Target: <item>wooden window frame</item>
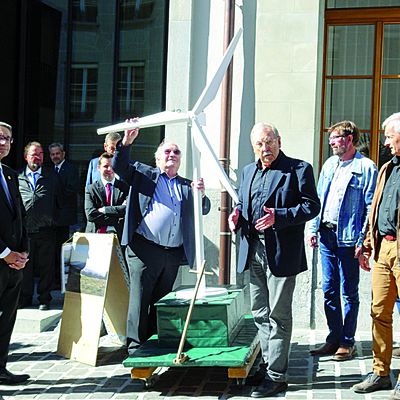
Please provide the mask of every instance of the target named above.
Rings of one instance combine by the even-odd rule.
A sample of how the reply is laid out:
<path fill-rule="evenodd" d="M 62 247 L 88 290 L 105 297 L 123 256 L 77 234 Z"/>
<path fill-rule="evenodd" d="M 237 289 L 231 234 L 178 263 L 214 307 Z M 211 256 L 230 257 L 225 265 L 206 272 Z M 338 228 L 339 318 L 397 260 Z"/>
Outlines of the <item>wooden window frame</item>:
<path fill-rule="evenodd" d="M 374 54 L 374 60 L 373 73 L 371 77 L 372 81 L 371 122 L 370 130 L 361 130 L 361 132 L 370 132 L 370 158 L 377 163 L 379 162 L 379 136 L 383 131 L 380 125 L 380 117 L 382 86 L 382 80 L 385 78 L 399 78 L 400 76 L 396 75 L 382 75 L 383 48 L 383 34 L 385 24 L 400 24 L 400 7 L 388 7 L 386 8 L 325 9 L 324 40 L 323 65 L 322 90 L 322 100 L 320 140 L 320 167 L 323 163 L 324 135 L 327 130 L 325 124 L 326 90 L 327 79 L 331 79 L 336 77 L 329 75 L 327 78 L 327 72 L 328 28 L 331 26 L 370 25 L 375 25 Z M 361 76 L 353 75 L 355 76 L 339 76 L 335 78 L 343 79 L 356 78 L 365 78 L 369 76 L 365 75 Z"/>

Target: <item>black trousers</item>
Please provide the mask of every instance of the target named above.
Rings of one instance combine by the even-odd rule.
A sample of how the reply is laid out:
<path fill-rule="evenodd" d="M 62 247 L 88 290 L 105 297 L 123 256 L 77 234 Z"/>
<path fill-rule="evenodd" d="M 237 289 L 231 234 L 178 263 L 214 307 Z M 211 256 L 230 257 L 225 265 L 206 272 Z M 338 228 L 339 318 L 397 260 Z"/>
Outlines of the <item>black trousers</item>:
<path fill-rule="evenodd" d="M 0 261 L 0 342 L 0 368 L 5 367 L 7 362 L 10 340 L 13 329 L 15 323 L 20 292 L 23 275 L 22 270 L 16 270 L 9 267 L 4 261 Z"/>
<path fill-rule="evenodd" d="M 130 278 L 130 284 L 129 303 L 127 323 L 127 335 L 130 349 L 134 349 L 147 340 L 149 337 L 157 332 L 156 312 L 154 304 L 172 290 L 183 255 L 183 247 L 168 249 L 163 248 L 146 240 L 141 236 L 135 234 L 133 240 L 126 248 L 126 258 L 128 266 Z"/>
<path fill-rule="evenodd" d="M 52 298 L 50 293 L 53 287 L 54 275 L 54 260 L 55 236 L 54 229 L 50 228 L 44 229 L 37 233 L 29 233 L 30 247 L 29 260 L 24 269 L 23 270 L 23 278 L 21 300 L 24 301 L 31 301 L 34 293 L 34 278 L 36 274 L 39 278 L 37 290 L 39 303 L 42 304 L 50 303 Z"/>

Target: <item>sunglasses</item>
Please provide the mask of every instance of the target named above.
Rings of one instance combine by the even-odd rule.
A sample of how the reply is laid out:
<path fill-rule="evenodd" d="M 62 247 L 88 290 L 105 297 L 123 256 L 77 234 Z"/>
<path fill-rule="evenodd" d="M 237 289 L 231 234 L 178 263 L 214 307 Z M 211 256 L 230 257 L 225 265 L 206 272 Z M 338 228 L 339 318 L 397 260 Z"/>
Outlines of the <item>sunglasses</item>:
<path fill-rule="evenodd" d="M 179 155 L 181 154 L 181 150 L 177 149 L 165 149 L 164 152 L 164 154 L 169 155 L 171 153 L 176 154 L 174 155 Z"/>

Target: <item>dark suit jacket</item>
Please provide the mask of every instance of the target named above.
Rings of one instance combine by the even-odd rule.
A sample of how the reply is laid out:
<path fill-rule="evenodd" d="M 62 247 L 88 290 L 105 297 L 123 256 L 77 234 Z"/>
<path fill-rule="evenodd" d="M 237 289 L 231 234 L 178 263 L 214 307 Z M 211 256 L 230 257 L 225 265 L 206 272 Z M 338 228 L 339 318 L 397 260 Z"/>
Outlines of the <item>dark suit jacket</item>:
<path fill-rule="evenodd" d="M 0 213 L 1 217 L 0 230 L 0 253 L 2 253 L 7 247 L 13 251 L 21 252 L 29 250 L 27 233 L 24 224 L 24 208 L 22 204 L 20 193 L 18 189 L 18 178 L 15 171 L 3 164 L 2 165 L 3 171 L 13 203 L 13 209 L 11 208 L 1 185 L 0 186 Z M 0 268 L 4 268 L 5 262 L 0 258 Z"/>
<path fill-rule="evenodd" d="M 287 157 L 282 151 L 271 167 L 272 181 L 264 197 L 264 206 L 275 209 L 275 224 L 264 232 L 268 264 L 273 275 L 281 277 L 295 275 L 307 269 L 307 265 L 304 244 L 304 233 L 305 223 L 318 215 L 320 208 L 320 203 L 316 190 L 312 167 L 304 161 Z M 248 267 L 247 263 L 251 223 L 249 213 L 249 207 L 251 184 L 257 168 L 257 163 L 252 163 L 244 168 L 242 173 L 238 207 L 240 214 L 238 227 L 239 231 L 239 256 L 237 270 L 242 273 Z"/>
<path fill-rule="evenodd" d="M 77 223 L 77 196 L 79 189 L 79 178 L 78 171 L 72 163 L 68 161 L 64 161 L 58 173 L 61 182 L 63 194 L 63 201 L 59 216 L 58 215 L 57 226 L 66 226 L 73 225 Z"/>
<path fill-rule="evenodd" d="M 61 185 L 60 179 L 54 169 L 43 166 L 41 172 L 40 176 L 37 180 L 35 189 L 33 191 L 28 178 L 25 174 L 26 168 L 21 169 L 18 175 L 19 184 L 19 188 L 25 211 L 25 222 L 27 230 L 29 234 L 38 232 L 42 229 L 47 229 L 52 228 L 57 224 L 64 202 L 64 197 Z"/>
<path fill-rule="evenodd" d="M 99 170 L 97 169 L 98 165 L 99 157 L 98 157 L 91 159 L 89 163 L 88 168 L 87 174 L 85 187 L 86 187 L 98 180 L 102 178 L 101 177 Z"/>
<path fill-rule="evenodd" d="M 115 229 L 120 240 L 121 239 L 123 220 L 125 216 L 126 205 L 124 203 L 128 195 L 129 187 L 124 183 L 116 179 L 114 182 L 112 197 L 112 206 L 106 206 L 106 193 L 104 185 L 101 181 L 97 181 L 87 187 L 85 191 L 85 212 L 87 220 L 86 232 L 90 232 L 95 233 L 100 227 L 107 226 L 113 226 Z M 105 213 L 102 213 L 97 210 L 102 207 L 105 207 Z"/>
<path fill-rule="evenodd" d="M 119 141 L 116 151 L 112 160 L 114 170 L 118 174 L 131 186 L 127 204 L 126 221 L 123 232 L 122 241 L 122 245 L 127 245 L 132 241 L 133 235 L 144 217 L 147 208 L 153 197 L 158 179 L 161 173 L 160 168 L 155 168 L 139 162 L 129 163 L 130 146 L 122 146 Z M 179 182 L 182 188 L 181 220 L 183 236 L 183 245 L 186 258 L 189 265 L 193 266 L 195 258 L 194 208 L 193 199 L 193 195 L 190 180 L 178 176 Z M 210 201 L 207 197 L 203 197 L 203 214 L 207 214 L 210 209 Z"/>

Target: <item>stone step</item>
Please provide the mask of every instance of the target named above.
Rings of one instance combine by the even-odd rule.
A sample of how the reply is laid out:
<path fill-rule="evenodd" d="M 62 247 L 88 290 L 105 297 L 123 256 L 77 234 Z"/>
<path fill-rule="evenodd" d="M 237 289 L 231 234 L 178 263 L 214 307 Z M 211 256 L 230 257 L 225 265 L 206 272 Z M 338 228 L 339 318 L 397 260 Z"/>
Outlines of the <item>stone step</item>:
<path fill-rule="evenodd" d="M 52 309 L 45 311 L 38 310 L 37 308 L 27 308 L 23 309 L 19 309 L 17 313 L 17 317 L 13 333 L 38 333 L 46 331 L 51 327 L 57 324 L 60 319 L 62 314 L 62 310 L 58 309 Z"/>

